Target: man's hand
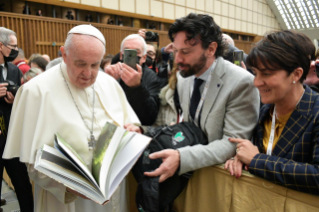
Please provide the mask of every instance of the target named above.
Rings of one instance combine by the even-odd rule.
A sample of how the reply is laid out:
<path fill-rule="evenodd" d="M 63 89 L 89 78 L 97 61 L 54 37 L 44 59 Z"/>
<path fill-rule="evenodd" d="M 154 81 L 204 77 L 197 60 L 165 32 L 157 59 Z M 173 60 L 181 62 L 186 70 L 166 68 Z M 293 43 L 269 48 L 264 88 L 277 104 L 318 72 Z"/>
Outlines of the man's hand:
<path fill-rule="evenodd" d="M 66 187 L 66 191 L 80 197 L 84 199 L 90 199 L 85 196 L 70 188 Z"/>
<path fill-rule="evenodd" d="M 8 86 L 8 83 L 1 83 L 0 86 L 0 97 L 6 96 L 7 94 L 7 87 L 5 86 Z"/>
<path fill-rule="evenodd" d="M 136 132 L 141 134 L 142 132 L 140 128 L 141 127 L 139 127 L 135 125 L 130 123 L 131 124 L 126 124 L 124 125 L 124 129 L 125 129 L 131 132 Z"/>
<path fill-rule="evenodd" d="M 155 170 L 152 172 L 144 172 L 144 176 L 145 175 L 149 177 L 153 177 L 160 176 L 159 181 L 159 182 L 163 182 L 164 181 L 168 178 L 174 175 L 180 164 L 180 156 L 179 151 L 170 149 L 166 149 L 158 152 L 153 153 L 148 157 L 151 159 L 155 159 L 162 158 L 163 162 L 160 166 L 160 167 Z"/>
<path fill-rule="evenodd" d="M 173 43 L 168 44 L 164 49 L 164 52 L 168 54 L 172 53 L 174 51 L 173 48 Z"/>
<path fill-rule="evenodd" d="M 145 33 L 147 32 L 146 29 L 140 29 L 138 32 L 139 35 L 145 39 Z"/>
<path fill-rule="evenodd" d="M 121 79 L 120 78 L 122 66 L 122 63 L 118 62 L 118 63 L 114 65 L 110 65 L 106 67 L 105 67 L 104 71 L 111 76 L 117 80 Z"/>
<path fill-rule="evenodd" d="M 4 98 L 7 103 L 9 104 L 13 104 L 14 99 L 14 95 L 10 92 L 6 92 L 7 96 Z"/>
<path fill-rule="evenodd" d="M 122 62 L 121 78 L 127 86 L 132 87 L 136 87 L 140 86 L 141 82 L 142 74 L 142 68 L 138 64 L 136 65 L 137 69 L 137 71 L 129 66 L 123 63 Z"/>
<path fill-rule="evenodd" d="M 229 141 L 235 143 L 239 143 L 237 144 L 236 157 L 241 161 L 248 166 L 253 158 L 255 157 L 255 155 L 259 153 L 259 152 L 258 148 L 251 143 L 251 141 L 245 139 L 235 138 L 229 138 Z"/>

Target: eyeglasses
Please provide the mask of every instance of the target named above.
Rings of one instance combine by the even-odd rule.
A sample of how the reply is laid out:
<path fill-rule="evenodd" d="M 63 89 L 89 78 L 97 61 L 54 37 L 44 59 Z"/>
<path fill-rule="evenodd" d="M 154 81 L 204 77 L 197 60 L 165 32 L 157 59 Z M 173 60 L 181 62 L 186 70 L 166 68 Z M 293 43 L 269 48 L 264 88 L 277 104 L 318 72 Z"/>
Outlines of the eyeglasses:
<path fill-rule="evenodd" d="M 147 51 L 147 55 L 150 56 L 155 56 L 157 54 L 151 51 Z"/>
<path fill-rule="evenodd" d="M 17 49 L 18 47 L 18 45 L 14 45 L 8 44 L 4 46 L 8 46 L 13 47 L 9 49 Z"/>

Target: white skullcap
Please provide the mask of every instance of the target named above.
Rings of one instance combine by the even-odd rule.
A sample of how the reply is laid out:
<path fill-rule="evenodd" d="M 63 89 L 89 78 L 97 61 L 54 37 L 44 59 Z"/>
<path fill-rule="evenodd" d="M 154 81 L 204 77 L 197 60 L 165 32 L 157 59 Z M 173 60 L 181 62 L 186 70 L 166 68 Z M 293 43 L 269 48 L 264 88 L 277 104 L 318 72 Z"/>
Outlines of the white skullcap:
<path fill-rule="evenodd" d="M 105 46 L 106 42 L 105 39 L 103 35 L 98 29 L 91 25 L 83 24 L 84 25 L 79 25 L 72 28 L 68 33 L 68 35 L 71 34 L 80 34 L 93 36 L 100 40 Z"/>

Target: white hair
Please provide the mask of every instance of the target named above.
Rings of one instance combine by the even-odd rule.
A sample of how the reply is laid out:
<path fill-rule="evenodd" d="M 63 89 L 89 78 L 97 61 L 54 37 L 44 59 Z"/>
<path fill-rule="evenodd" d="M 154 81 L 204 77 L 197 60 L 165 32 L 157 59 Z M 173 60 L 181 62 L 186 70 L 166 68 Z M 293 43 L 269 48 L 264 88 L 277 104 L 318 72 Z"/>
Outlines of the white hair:
<path fill-rule="evenodd" d="M 123 55 L 124 51 L 124 42 L 128 40 L 135 39 L 140 39 L 141 43 L 142 41 L 143 49 L 143 53 L 142 51 L 143 56 L 146 55 L 147 51 L 147 46 L 145 41 L 143 37 L 142 37 L 138 34 L 132 34 L 130 35 L 129 35 L 122 40 L 124 41 L 122 41 L 120 50 Z"/>
<path fill-rule="evenodd" d="M 10 43 L 11 41 L 10 36 L 13 35 L 17 37 L 16 33 L 13 31 L 4 27 L 0 27 L 0 42 L 1 42 L 6 45 Z"/>
<path fill-rule="evenodd" d="M 226 34 L 222 34 L 222 37 L 223 41 L 227 44 L 231 44 L 229 45 L 235 46 L 234 41 L 230 36 Z"/>

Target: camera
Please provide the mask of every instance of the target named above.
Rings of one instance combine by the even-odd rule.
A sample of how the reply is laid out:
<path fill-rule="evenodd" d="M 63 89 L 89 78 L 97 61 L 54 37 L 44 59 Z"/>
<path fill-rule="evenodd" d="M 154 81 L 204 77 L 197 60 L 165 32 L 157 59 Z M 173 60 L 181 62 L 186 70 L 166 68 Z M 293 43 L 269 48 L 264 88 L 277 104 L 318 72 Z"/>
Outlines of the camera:
<path fill-rule="evenodd" d="M 19 86 L 13 82 L 9 80 L 7 80 L 2 83 L 8 83 L 7 90 L 9 92 L 10 92 L 15 96 L 19 88 Z"/>
<path fill-rule="evenodd" d="M 159 36 L 158 33 L 153 32 L 151 31 L 147 31 L 145 34 L 145 40 L 148 41 L 153 42 L 157 42 L 159 40 Z"/>

